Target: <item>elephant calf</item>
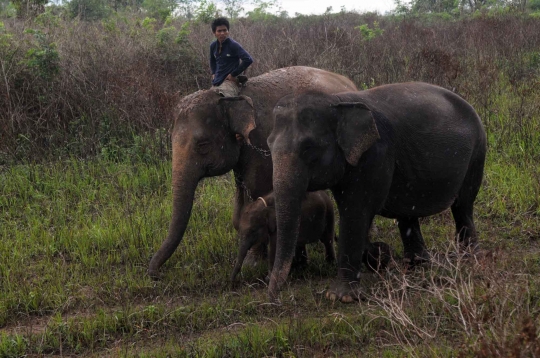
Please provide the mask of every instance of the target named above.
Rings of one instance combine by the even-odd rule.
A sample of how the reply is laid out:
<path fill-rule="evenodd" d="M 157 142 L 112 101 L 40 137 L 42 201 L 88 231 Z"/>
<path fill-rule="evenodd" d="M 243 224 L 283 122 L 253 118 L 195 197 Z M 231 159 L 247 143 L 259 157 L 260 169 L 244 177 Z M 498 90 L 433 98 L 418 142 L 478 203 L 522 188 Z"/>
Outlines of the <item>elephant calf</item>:
<path fill-rule="evenodd" d="M 306 244 L 314 243 L 320 240 L 325 246 L 327 262 L 335 262 L 334 239 L 334 214 L 332 201 L 326 192 L 322 191 L 306 193 L 301 205 L 301 215 L 299 233 L 296 249 L 296 262 L 300 265 L 307 263 L 307 257 Z M 244 260 L 249 249 L 258 244 L 270 245 L 268 257 L 270 272 L 273 266 L 276 249 L 276 219 L 273 192 L 245 206 L 241 214 L 238 231 L 240 246 L 237 260 L 230 280 L 234 282 L 241 268 Z"/>

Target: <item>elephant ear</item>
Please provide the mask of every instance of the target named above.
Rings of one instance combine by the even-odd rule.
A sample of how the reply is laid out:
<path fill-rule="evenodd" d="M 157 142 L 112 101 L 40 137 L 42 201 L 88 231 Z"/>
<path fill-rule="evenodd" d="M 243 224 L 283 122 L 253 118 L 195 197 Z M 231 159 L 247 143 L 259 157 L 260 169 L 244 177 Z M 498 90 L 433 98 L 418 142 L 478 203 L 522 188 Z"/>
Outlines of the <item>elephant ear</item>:
<path fill-rule="evenodd" d="M 256 128 L 255 119 L 255 111 L 252 99 L 247 96 L 239 96 L 237 97 L 224 97 L 219 99 L 219 103 L 222 109 L 223 114 L 228 121 L 229 127 L 233 132 L 242 135 L 249 145 L 250 144 L 249 137 L 249 133 Z"/>
<path fill-rule="evenodd" d="M 358 102 L 342 102 L 332 106 L 336 107 L 339 113 L 339 119 L 336 131 L 337 140 L 338 144 L 343 151 L 347 161 L 351 165 L 356 166 L 362 154 L 374 144 L 376 140 L 380 138 L 371 110 L 365 104 Z"/>

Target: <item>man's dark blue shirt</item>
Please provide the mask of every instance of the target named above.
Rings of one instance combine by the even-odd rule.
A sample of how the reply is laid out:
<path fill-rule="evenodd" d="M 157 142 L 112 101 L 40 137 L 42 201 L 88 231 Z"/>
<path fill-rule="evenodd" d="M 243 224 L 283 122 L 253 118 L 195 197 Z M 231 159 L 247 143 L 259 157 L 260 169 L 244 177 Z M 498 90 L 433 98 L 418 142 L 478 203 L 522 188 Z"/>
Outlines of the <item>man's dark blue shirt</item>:
<path fill-rule="evenodd" d="M 222 42 L 221 51 L 219 50 L 219 41 L 214 41 L 210 46 L 210 63 L 212 74 L 215 75 L 211 85 L 219 86 L 230 73 L 234 77 L 235 77 L 242 73 L 253 61 L 253 60 L 249 53 L 242 48 L 242 46 L 235 41 L 229 38 Z"/>

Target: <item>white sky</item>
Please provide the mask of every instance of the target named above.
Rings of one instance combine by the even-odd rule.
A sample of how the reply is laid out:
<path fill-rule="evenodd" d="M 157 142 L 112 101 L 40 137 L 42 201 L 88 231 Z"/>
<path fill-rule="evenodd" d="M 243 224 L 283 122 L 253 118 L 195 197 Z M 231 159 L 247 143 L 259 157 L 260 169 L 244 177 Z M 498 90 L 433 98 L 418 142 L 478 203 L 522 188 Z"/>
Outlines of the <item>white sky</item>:
<path fill-rule="evenodd" d="M 281 9 L 287 11 L 291 18 L 297 12 L 307 15 L 312 14 L 321 14 L 326 11 L 327 7 L 332 6 L 332 12 L 339 12 L 342 6 L 345 6 L 346 10 L 355 10 L 359 12 L 376 11 L 382 14 L 395 8 L 395 4 L 394 0 L 283 0 L 279 1 Z M 247 11 L 251 10 L 249 6 L 243 6 Z"/>

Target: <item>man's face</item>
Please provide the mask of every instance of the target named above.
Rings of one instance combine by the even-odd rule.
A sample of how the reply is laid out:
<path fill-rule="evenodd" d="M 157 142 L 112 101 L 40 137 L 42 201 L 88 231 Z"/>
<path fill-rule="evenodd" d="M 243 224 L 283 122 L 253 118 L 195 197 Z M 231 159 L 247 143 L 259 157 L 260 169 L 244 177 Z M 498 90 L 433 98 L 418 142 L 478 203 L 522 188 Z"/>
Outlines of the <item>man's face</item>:
<path fill-rule="evenodd" d="M 217 38 L 219 42 L 222 42 L 229 37 L 229 32 L 226 26 L 224 25 L 219 25 L 221 26 L 217 26 L 215 31 L 214 34 L 216 38 Z"/>

